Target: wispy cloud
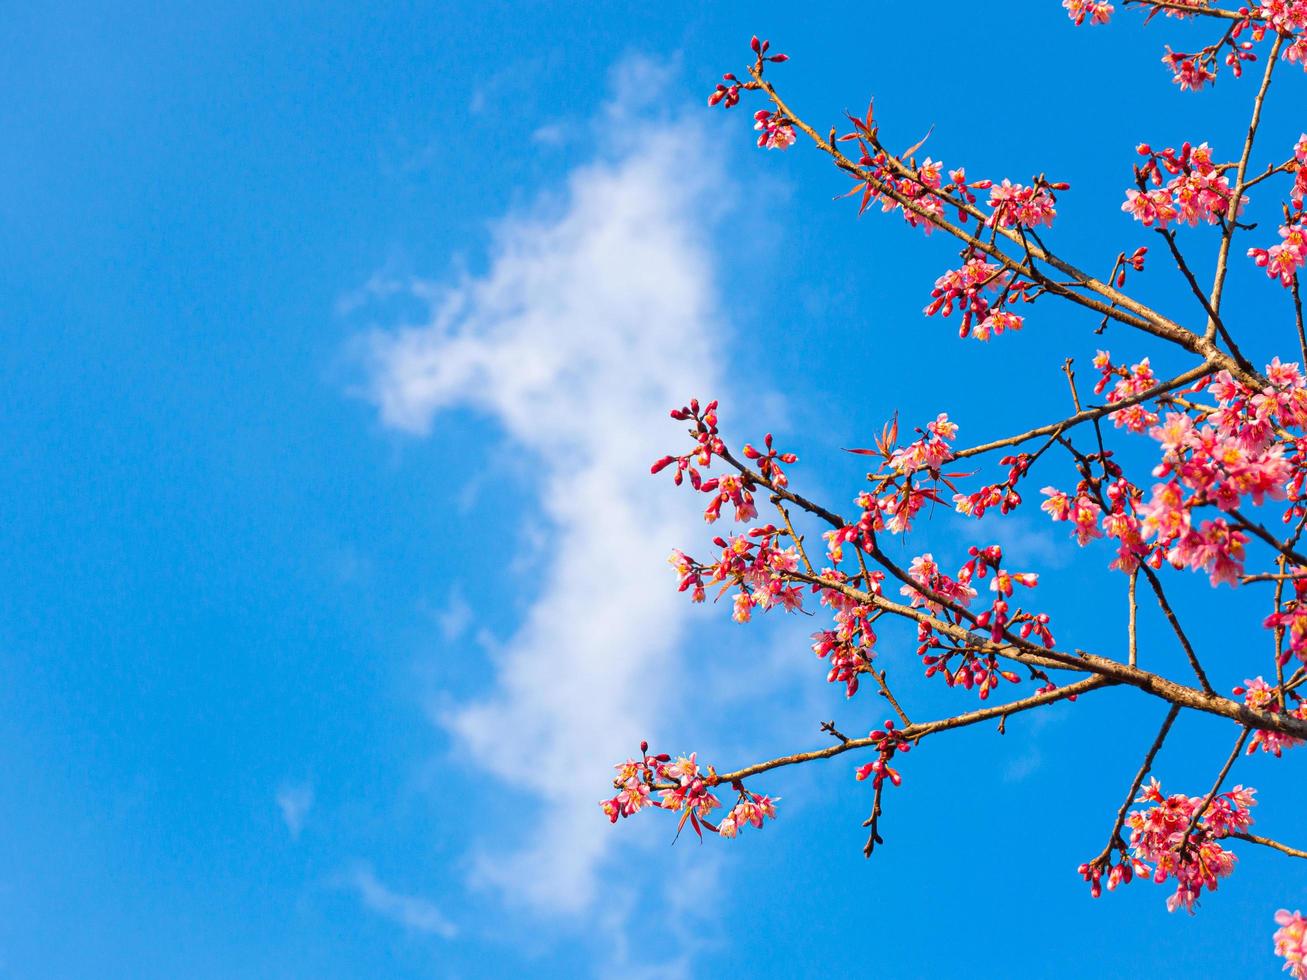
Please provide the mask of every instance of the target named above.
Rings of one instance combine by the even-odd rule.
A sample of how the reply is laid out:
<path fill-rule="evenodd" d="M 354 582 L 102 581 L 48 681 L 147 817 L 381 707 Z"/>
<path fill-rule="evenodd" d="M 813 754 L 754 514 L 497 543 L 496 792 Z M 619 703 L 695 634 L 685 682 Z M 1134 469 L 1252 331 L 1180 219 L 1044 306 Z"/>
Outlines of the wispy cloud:
<path fill-rule="evenodd" d="M 361 901 L 367 908 L 413 932 L 450 939 L 457 935 L 459 929 L 428 899 L 396 892 L 379 880 L 370 865 L 360 864 L 341 877 L 340 882 L 355 891 Z"/>
<path fill-rule="evenodd" d="M 538 908 L 555 912 L 583 911 L 594 897 L 596 868 L 617 838 L 605 833 L 595 801 L 616 762 L 656 730 L 683 675 L 678 653 L 691 607 L 672 588 L 664 561 L 671 546 L 696 540 L 703 528 L 688 501 L 648 475 L 649 463 L 677 440 L 666 411 L 694 394 L 710 398 L 722 392 L 724 328 L 707 237 L 727 180 L 698 125 L 682 121 L 640 122 L 639 105 L 657 79 L 637 63 L 621 77 L 643 79 L 604 109 L 608 147 L 620 140 L 618 152 L 574 170 L 560 208 L 507 219 L 498 230 L 488 272 L 432 294 L 432 321 L 423 325 L 373 334 L 369 340 L 370 394 L 387 426 L 417 435 L 429 433 L 445 410 L 470 406 L 494 418 L 517 448 L 533 460 L 533 490 L 547 522 L 548 544 L 540 561 L 538 596 L 504 646 L 494 687 L 482 697 L 439 715 L 471 761 L 540 801 L 527 843 L 514 850 L 488 845 L 478 865 L 479 876 Z"/>
<path fill-rule="evenodd" d="M 419 608 L 434 621 L 444 641 L 452 641 L 460 637 L 473 622 L 473 611 L 465 599 L 462 589 L 456 584 L 450 590 L 446 601 L 442 607 L 435 607 L 423 600 L 419 604 Z"/>
<path fill-rule="evenodd" d="M 312 785 L 305 783 L 288 783 L 281 786 L 276 795 L 276 801 L 282 815 L 283 820 L 292 838 L 298 839 L 303 829 L 306 818 L 314 803 L 314 791 Z"/>

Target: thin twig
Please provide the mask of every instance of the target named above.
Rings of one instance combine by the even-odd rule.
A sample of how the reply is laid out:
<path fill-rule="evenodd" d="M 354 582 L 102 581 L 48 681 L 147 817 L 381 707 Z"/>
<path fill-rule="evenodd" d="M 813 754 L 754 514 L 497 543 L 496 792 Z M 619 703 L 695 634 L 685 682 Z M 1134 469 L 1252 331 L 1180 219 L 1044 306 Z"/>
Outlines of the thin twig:
<path fill-rule="evenodd" d="M 1202 688 L 1206 693 L 1214 695 L 1216 693 L 1212 687 L 1202 666 L 1179 621 L 1166 598 L 1159 579 L 1154 571 L 1146 565 L 1138 566 L 1143 570 L 1169 623 L 1176 635 L 1187 658 Z"/>
<path fill-rule="evenodd" d="M 1250 733 L 1250 729 L 1245 727 L 1241 732 L 1228 758 L 1217 777 L 1211 789 L 1199 807 L 1195 809 L 1177 850 L 1183 856 L 1187 850 L 1191 838 L 1199 822 L 1204 815 L 1219 791 L 1221 786 L 1233 765 L 1239 756 Z"/>
<path fill-rule="evenodd" d="M 1125 843 L 1120 833 L 1130 807 L 1135 801 L 1135 797 L 1152 767 L 1153 761 L 1163 745 L 1176 718 L 1181 710 L 1178 705 L 1172 705 L 1134 778 L 1117 815 L 1108 837 L 1108 843 L 1100 854 L 1089 863 L 1098 866 L 1104 865 L 1110 857 L 1111 851 L 1116 847 L 1124 853 Z"/>

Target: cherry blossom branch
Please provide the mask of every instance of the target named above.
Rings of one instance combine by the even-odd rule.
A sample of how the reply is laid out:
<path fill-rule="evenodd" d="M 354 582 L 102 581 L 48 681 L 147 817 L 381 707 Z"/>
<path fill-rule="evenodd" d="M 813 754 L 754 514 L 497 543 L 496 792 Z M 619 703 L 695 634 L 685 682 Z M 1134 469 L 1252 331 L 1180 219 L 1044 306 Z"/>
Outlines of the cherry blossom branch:
<path fill-rule="evenodd" d="M 789 572 L 789 577 L 841 592 L 860 602 L 915 620 L 981 653 L 990 653 L 1019 662 L 1094 673 L 1120 684 L 1128 685 L 1173 704 L 1228 718 L 1248 727 L 1307 738 L 1307 722 L 1284 714 L 1260 712 L 1233 700 L 1183 685 L 1158 675 L 1109 658 L 1079 650 L 1073 656 L 1030 646 L 1040 652 L 1035 656 L 1015 644 L 1000 644 L 976 635 L 963 627 L 885 598 L 830 579 Z"/>
<path fill-rule="evenodd" d="M 1292 857 L 1307 859 L 1307 850 L 1294 848 L 1269 838 L 1245 832 L 1234 832 L 1227 835 L 1229 837 L 1268 847 Z"/>
<path fill-rule="evenodd" d="M 1123 0 L 1123 6 L 1142 6 L 1162 10 L 1175 11 L 1186 15 L 1190 14 L 1237 21 L 1261 21 L 1266 18 L 1258 14 L 1233 11 L 1216 7 L 1195 7 L 1167 0 Z"/>
<path fill-rule="evenodd" d="M 1045 278 L 1044 284 L 1052 291 L 1118 321 L 1145 331 L 1199 354 L 1211 354 L 1228 361 L 1228 357 L 1198 335 L 1039 247 L 1028 245 L 1016 231 L 995 225 L 993 233 L 1027 250 L 1032 257 L 1071 277 L 1082 287 L 1103 297 L 1107 302 L 1080 295 Z M 919 217 L 998 261 L 1011 271 L 1029 275 L 1033 270 L 1008 256 L 1001 249 L 927 209 L 877 177 L 874 172 L 855 162 L 795 113 L 763 76 L 760 67 L 748 69 L 756 84 L 790 123 L 808 136 L 817 148 L 831 157 L 838 167 Z M 933 189 L 932 194 L 952 207 L 974 216 L 983 223 L 986 217 L 977 207 Z M 885 153 L 887 161 L 900 175 L 915 179 L 915 174 L 876 142 L 876 148 Z"/>
<path fill-rule="evenodd" d="M 839 581 L 794 571 L 786 573 L 785 577 L 841 592 L 857 601 L 927 625 L 965 647 L 1027 664 L 1096 673 L 1173 703 L 1229 718 L 1249 727 L 1307 738 L 1307 722 L 1285 714 L 1258 712 L 1242 704 L 1207 691 L 1190 688 L 1161 676 L 1109 658 L 1077 650 L 1074 656 L 1046 649 L 1006 634 L 1007 643 L 1001 644 L 978 636 L 969 629 Z M 722 446 L 721 457 L 750 480 L 839 528 L 846 524 L 840 517 L 775 483 L 737 459 Z M 877 547 L 871 557 L 904 582 L 921 589 Z M 931 599 L 963 617 L 971 614 L 944 597 L 931 594 Z"/>
<path fill-rule="evenodd" d="M 1017 435 L 957 451 L 952 458 L 967 458 L 980 455 L 996 449 L 1013 446 L 1046 435 L 1058 435 L 1086 421 L 1097 419 L 1130 406 L 1141 403 L 1192 383 L 1217 371 L 1219 364 L 1205 362 L 1163 383 L 1115 402 L 1082 410 L 1059 422 L 1043 425 Z"/>
<path fill-rule="evenodd" d="M 844 154 L 834 143 L 834 129 L 827 138 L 797 115 L 763 76 L 761 62 L 749 68 L 753 86 L 764 92 L 786 122 L 804 133 L 819 150 L 829 155 L 838 167 L 903 208 L 1002 264 L 1007 270 L 1033 278 L 1051 292 L 1119 322 L 1137 328 L 1200 355 L 1244 381 L 1260 385 L 1265 380 L 1247 364 L 1219 349 L 1210 337 L 1193 332 L 1039 246 L 1030 244 L 1021 232 L 995 224 L 991 232 L 1019 246 L 1034 260 L 1042 261 L 1075 280 L 1079 287 L 1103 297 L 1099 300 L 1067 288 L 1039 273 L 1031 264 L 1012 259 L 992 242 L 987 242 L 940 215 L 935 214 Z M 975 218 L 983 224 L 987 216 L 972 204 L 932 188 L 928 193 L 952 207 Z M 918 175 L 890 153 L 872 136 L 866 138 L 884 156 L 888 165 L 901 176 L 915 181 Z"/>
<path fill-rule="evenodd" d="M 929 735 L 972 725 L 996 718 L 1002 718 L 1038 707 L 1077 696 L 1113 684 L 1110 680 L 1099 677 L 1092 677 L 1080 682 L 1003 704 L 991 706 L 943 719 L 907 726 L 897 732 L 902 739 L 915 742 Z M 821 749 L 783 756 L 714 776 L 717 783 L 731 783 L 782 767 L 829 758 L 854 750 L 878 745 L 880 740 L 870 737 L 852 739 Z"/>

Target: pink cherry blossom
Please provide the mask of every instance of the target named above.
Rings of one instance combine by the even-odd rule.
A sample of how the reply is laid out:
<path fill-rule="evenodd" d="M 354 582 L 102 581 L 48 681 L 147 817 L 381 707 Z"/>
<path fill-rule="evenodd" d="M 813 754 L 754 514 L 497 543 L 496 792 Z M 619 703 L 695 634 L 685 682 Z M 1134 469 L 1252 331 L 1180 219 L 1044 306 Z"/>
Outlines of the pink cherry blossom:
<path fill-rule="evenodd" d="M 1113 4 L 1097 0 L 1063 0 L 1062 7 L 1068 11 L 1068 15 L 1078 27 L 1088 19 L 1091 25 L 1107 24 L 1114 10 Z"/>
<path fill-rule="evenodd" d="M 1283 908 L 1275 913 L 1275 922 L 1279 927 L 1273 935 L 1274 954 L 1285 959 L 1283 970 L 1288 972 L 1296 980 L 1307 980 L 1307 919 L 1299 910 L 1291 913 Z"/>

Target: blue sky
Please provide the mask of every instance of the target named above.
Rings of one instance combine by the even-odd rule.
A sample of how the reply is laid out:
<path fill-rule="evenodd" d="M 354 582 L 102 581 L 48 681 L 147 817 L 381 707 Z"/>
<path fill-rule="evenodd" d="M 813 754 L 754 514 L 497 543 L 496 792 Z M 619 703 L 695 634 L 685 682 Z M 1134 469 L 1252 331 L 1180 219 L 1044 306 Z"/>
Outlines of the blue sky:
<path fill-rule="evenodd" d="M 702 103 L 721 71 L 742 69 L 754 31 L 793 56 L 779 75 L 800 111 L 831 124 L 874 94 L 887 132 L 906 147 L 935 125 L 928 152 L 975 175 L 1070 179 L 1052 241 L 1094 268 L 1148 240 L 1118 212 L 1135 142 L 1210 141 L 1228 157 L 1241 137 L 1250 80 L 1181 96 L 1157 61 L 1164 41 L 1182 48 L 1192 29 L 1120 15 L 1110 29 L 1076 30 L 1051 0 L 1005 14 L 1001 41 L 973 4 L 938 3 L 927 27 L 779 5 L 345 4 L 9 5 L 0 15 L 11 49 L 0 69 L 0 270 L 5 318 L 0 629 L 0 977 L 233 977 L 705 975 L 1128 976 L 1153 967 L 1271 973 L 1271 912 L 1302 904 L 1301 879 L 1285 861 L 1252 852 L 1193 920 L 1164 912 L 1165 891 L 1142 883 L 1092 903 L 1073 869 L 1097 851 L 1163 708 L 1120 692 L 920 747 L 887 804 L 886 846 L 868 863 L 859 856 L 868 795 L 847 760 L 776 774 L 758 787 L 783 798 L 781 820 L 734 842 L 681 840 L 657 814 L 610 829 L 597 807 L 609 766 L 644 738 L 727 766 L 818 744 L 820 720 L 863 731 L 884 717 L 870 698 L 846 703 L 807 650 L 808 620 L 771 618 L 744 629 L 680 600 L 663 559 L 672 546 L 704 552 L 697 501 L 646 475 L 648 462 L 679 444 L 665 410 L 694 394 L 723 399 L 723 427 L 737 441 L 773 431 L 802 456 L 795 483 L 841 505 L 859 489 L 860 463 L 839 448 L 865 444 L 894 411 L 919 422 L 947 409 L 977 441 L 1063 410 L 1062 357 L 1146 353 L 1134 338 L 1042 304 L 1024 332 L 982 348 L 919 314 L 932 282 L 954 259 L 947 244 L 832 199 L 845 186 L 813 153 L 755 151 L 747 111 L 709 112 Z M 1011 555 L 1044 572 L 1057 635 L 1109 652 L 1121 644 L 1125 599 L 1102 554 L 1066 558 L 1062 533 L 1029 514 L 1000 530 Z M 1226 688 L 1264 669 L 1259 603 L 1220 593 L 1220 628 L 1196 631 L 1208 667 Z M 1185 717 L 1157 767 L 1167 788 L 1204 793 L 1235 737 L 1231 725 Z M 1295 347 L 1283 295 L 1239 263 L 1231 281 L 1246 351 L 1265 358 Z M 1263 791 L 1259 830 L 1292 839 L 1307 795 L 1272 758 L 1254 757 L 1235 776 Z M 886 659 L 921 718 L 971 704 L 921 679 L 906 636 Z M 1266 114 L 1267 155 L 1281 156 L 1301 130 L 1301 77 L 1287 73 Z M 960 556 L 979 532 L 941 515 L 917 529 L 903 552 Z M 1147 297 L 1191 317 L 1181 285 L 1160 272 L 1142 281 Z M 1158 622 L 1145 622 L 1156 664 L 1183 664 Z M 1178 606 L 1210 611 L 1214 596 L 1194 578 Z M 1022 395 L 978 381 L 1011 376 Z"/>

